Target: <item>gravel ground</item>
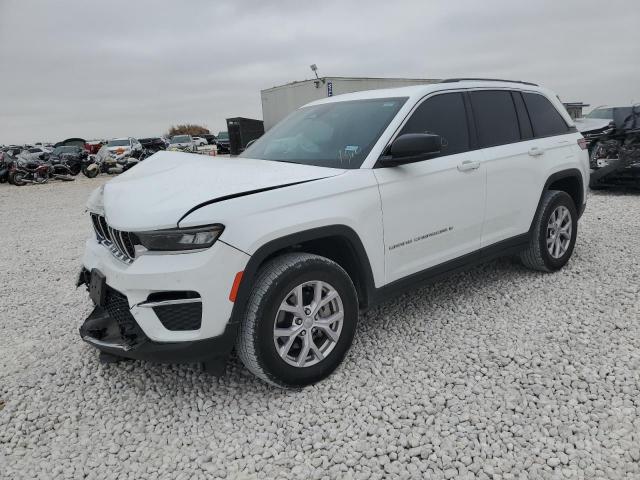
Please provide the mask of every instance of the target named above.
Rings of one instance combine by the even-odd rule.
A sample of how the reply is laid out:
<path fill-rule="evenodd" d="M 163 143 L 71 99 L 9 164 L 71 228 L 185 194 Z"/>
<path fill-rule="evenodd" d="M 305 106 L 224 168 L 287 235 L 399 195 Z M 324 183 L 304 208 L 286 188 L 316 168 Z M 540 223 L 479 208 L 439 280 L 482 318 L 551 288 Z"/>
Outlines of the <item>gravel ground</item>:
<path fill-rule="evenodd" d="M 511 260 L 500 260 L 402 296 L 370 311 L 362 318 L 354 345 L 343 366 L 324 383 L 299 391 L 281 391 L 256 380 L 233 358 L 223 378 L 211 377 L 190 366 L 164 366 L 135 362 L 101 366 L 96 351 L 80 341 L 77 329 L 91 308 L 86 294 L 73 286 L 89 224 L 82 208 L 89 191 L 107 179 L 80 179 L 72 184 L 17 187 L 0 184 L 0 477 L 6 478 L 382 478 L 603 478 L 640 478 L 640 299 L 640 195 L 601 193 L 590 195 L 573 258 L 567 268 L 556 274 L 533 273 Z"/>

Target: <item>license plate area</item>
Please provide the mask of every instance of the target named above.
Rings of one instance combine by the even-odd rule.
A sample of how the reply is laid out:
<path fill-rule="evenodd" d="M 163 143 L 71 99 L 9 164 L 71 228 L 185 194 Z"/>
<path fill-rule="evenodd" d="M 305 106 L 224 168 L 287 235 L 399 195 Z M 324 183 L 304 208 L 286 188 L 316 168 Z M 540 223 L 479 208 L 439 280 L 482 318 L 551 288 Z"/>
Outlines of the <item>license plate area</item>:
<path fill-rule="evenodd" d="M 91 269 L 91 277 L 89 287 L 89 295 L 91 299 L 96 305 L 101 306 L 105 306 L 106 290 L 106 277 L 100 271 L 96 269 Z"/>

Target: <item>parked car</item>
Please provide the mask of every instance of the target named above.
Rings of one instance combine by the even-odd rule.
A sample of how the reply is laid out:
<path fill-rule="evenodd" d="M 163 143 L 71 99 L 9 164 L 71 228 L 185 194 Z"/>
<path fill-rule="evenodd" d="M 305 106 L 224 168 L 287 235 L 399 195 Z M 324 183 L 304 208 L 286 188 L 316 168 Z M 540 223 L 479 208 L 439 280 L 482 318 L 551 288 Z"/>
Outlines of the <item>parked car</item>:
<path fill-rule="evenodd" d="M 218 153 L 226 153 L 226 154 L 230 153 L 230 145 L 228 132 L 222 131 L 218 133 L 216 142 Z"/>
<path fill-rule="evenodd" d="M 92 193 L 87 205 L 95 231 L 87 243 L 78 284 L 86 284 L 96 307 L 81 328 L 81 338 L 107 355 L 172 362 L 204 362 L 206 368 L 216 371 L 234 346 L 243 364 L 261 379 L 282 387 L 298 387 L 322 380 L 340 364 L 354 337 L 359 312 L 393 294 L 462 267 L 502 255 L 518 254 L 526 267 L 546 272 L 559 271 L 570 259 L 576 240 L 578 220 L 585 207 L 589 168 L 586 144 L 555 94 L 532 83 L 454 79 L 435 84 L 360 92 L 320 99 L 297 110 L 262 136 L 237 158 L 209 158 L 164 151 Z"/>
<path fill-rule="evenodd" d="M 104 144 L 104 142 L 99 140 L 94 140 L 90 141 L 86 141 L 85 148 L 89 154 L 97 154 L 100 149 Z"/>
<path fill-rule="evenodd" d="M 148 138 L 143 138 L 139 139 L 140 142 L 143 148 L 147 150 L 151 153 L 166 149 L 166 145 L 165 140 L 161 137 L 150 137 Z"/>
<path fill-rule="evenodd" d="M 73 138 L 69 138 L 57 143 L 53 146 L 54 148 L 60 146 L 77 146 L 84 149 L 86 148 L 86 143 L 87 143 L 85 139 L 76 137 L 71 137 Z"/>
<path fill-rule="evenodd" d="M 207 140 L 203 138 L 198 136 L 194 136 L 193 139 L 194 144 L 198 147 L 203 146 L 208 144 Z"/>
<path fill-rule="evenodd" d="M 44 147 L 34 146 L 22 152 L 22 157 L 30 159 L 45 159 L 52 151 L 52 149 Z"/>
<path fill-rule="evenodd" d="M 198 136 L 206 140 L 209 145 L 215 145 L 216 143 L 216 136 L 212 134 L 202 134 Z"/>
<path fill-rule="evenodd" d="M 111 140 L 107 143 L 107 149 L 110 154 L 120 156 L 124 155 L 137 158 L 142 152 L 143 148 L 140 142 L 136 139 L 132 137 L 126 137 L 122 138 L 118 138 Z"/>
<path fill-rule="evenodd" d="M 194 152 L 197 151 L 197 147 L 190 135 L 179 135 L 171 137 L 169 149 L 172 150 L 177 150 Z"/>

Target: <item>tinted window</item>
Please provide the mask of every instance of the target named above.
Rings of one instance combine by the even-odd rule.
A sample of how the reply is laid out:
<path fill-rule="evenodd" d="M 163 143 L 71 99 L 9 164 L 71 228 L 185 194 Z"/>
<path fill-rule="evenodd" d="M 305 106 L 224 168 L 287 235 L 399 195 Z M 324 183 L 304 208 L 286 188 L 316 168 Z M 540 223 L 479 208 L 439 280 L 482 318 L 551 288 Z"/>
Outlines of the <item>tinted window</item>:
<path fill-rule="evenodd" d="M 450 93 L 437 95 L 424 101 L 416 110 L 404 126 L 400 134 L 413 133 L 432 133 L 440 135 L 443 139 L 443 146 L 441 155 L 449 155 L 469 150 L 469 135 L 466 114 L 462 93 Z"/>
<path fill-rule="evenodd" d="M 523 93 L 524 100 L 531 120 L 534 136 L 540 137 L 563 134 L 568 132 L 569 128 L 559 112 L 555 108 L 547 98 L 539 94 L 527 93 Z"/>
<path fill-rule="evenodd" d="M 478 139 L 481 147 L 489 147 L 517 142 L 521 140 L 518 120 L 513 100 L 509 91 L 476 91 L 470 93 L 478 134 Z"/>

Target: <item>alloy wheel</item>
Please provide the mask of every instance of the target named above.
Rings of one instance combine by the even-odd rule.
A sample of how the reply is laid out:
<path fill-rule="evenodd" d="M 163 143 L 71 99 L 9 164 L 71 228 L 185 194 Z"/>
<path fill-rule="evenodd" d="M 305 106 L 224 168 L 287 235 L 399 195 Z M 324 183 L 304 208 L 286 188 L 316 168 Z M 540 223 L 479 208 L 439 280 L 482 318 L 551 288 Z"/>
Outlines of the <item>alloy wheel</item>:
<path fill-rule="evenodd" d="M 324 360 L 336 346 L 342 330 L 344 315 L 344 309 L 341 297 L 333 286 L 326 282 L 320 281 L 310 281 L 298 285 L 287 294 L 281 303 L 275 318 L 273 333 L 274 343 L 279 356 L 288 364 L 299 368 L 312 366 Z"/>
<path fill-rule="evenodd" d="M 560 205 L 551 213 L 547 227 L 546 243 L 549 254 L 556 259 L 561 258 L 567 251 L 571 242 L 572 230 L 572 222 L 571 215 L 567 207 Z"/>

